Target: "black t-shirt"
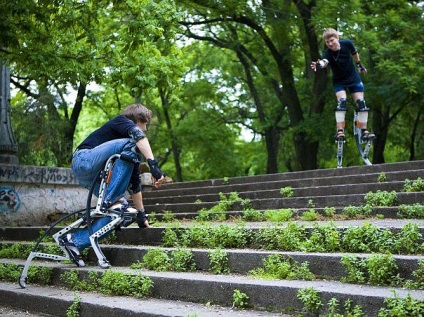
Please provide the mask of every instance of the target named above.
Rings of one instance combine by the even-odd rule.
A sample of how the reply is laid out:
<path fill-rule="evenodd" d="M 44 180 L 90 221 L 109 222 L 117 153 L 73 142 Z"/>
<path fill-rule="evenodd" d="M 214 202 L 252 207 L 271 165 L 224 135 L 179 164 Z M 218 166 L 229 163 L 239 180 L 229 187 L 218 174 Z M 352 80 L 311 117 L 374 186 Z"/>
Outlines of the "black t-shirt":
<path fill-rule="evenodd" d="M 355 65 L 353 61 L 352 55 L 356 54 L 357 51 L 352 41 L 345 39 L 339 41 L 340 45 L 340 50 L 335 52 L 327 48 L 323 55 L 323 59 L 327 59 L 332 70 L 333 78 L 333 84 L 345 85 L 346 86 L 361 82 L 361 79 Z"/>
<path fill-rule="evenodd" d="M 126 138 L 130 137 L 129 131 L 137 125 L 133 121 L 122 115 L 120 115 L 112 119 L 96 130 L 91 133 L 78 147 L 78 149 L 90 149 L 95 147 L 106 142 L 117 139 Z"/>
<path fill-rule="evenodd" d="M 133 121 L 122 115 L 118 115 L 118 116 L 112 119 L 96 130 L 91 133 L 78 147 L 77 149 L 91 149 L 97 146 L 106 142 L 118 139 L 126 138 L 130 138 L 129 131 L 137 125 Z M 135 165 L 131 177 L 130 182 L 133 190 L 139 187 L 140 183 L 141 184 L 139 167 Z"/>

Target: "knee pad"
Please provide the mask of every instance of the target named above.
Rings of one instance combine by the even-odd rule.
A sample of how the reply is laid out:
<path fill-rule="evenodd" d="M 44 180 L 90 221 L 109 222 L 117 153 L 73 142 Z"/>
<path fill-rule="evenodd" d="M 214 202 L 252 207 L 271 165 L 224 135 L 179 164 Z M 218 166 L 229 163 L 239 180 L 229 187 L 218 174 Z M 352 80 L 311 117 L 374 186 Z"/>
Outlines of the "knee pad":
<path fill-rule="evenodd" d="M 365 102 L 365 100 L 361 99 L 356 101 L 356 111 L 359 112 L 364 112 L 369 111 L 369 107 L 368 109 Z"/>
<path fill-rule="evenodd" d="M 335 107 L 335 111 L 347 111 L 347 100 L 343 98 L 342 97 L 339 101 L 339 102 L 336 108 Z"/>

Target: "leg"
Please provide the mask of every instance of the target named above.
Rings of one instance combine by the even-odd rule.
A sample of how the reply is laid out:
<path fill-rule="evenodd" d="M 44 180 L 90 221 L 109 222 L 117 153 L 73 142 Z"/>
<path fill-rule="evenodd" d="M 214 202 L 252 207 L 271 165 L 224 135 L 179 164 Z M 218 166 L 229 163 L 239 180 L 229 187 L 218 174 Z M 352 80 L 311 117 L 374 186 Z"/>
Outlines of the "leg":
<path fill-rule="evenodd" d="M 336 121 L 337 133 L 335 137 L 336 139 L 340 137 L 344 138 L 345 136 L 344 132 L 345 124 L 345 118 L 347 110 L 346 90 L 341 90 L 336 92 L 336 96 L 338 101 L 337 107 L 335 109 L 335 115 Z"/>
<path fill-rule="evenodd" d="M 357 92 L 352 94 L 353 97 L 355 101 L 355 110 L 357 114 L 358 123 L 357 121 L 356 124 L 362 131 L 362 141 L 366 141 L 375 137 L 375 135 L 367 130 L 367 125 L 369 108 L 366 105 L 364 98 L 364 93 L 362 92 Z"/>

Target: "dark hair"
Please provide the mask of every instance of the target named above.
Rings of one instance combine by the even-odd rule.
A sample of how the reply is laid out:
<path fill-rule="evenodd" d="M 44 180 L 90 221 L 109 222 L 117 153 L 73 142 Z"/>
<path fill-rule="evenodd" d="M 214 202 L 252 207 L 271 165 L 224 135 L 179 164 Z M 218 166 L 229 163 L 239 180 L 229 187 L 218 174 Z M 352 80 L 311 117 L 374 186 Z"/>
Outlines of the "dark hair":
<path fill-rule="evenodd" d="M 152 118 L 152 111 L 150 110 L 146 107 L 141 104 L 133 104 L 128 106 L 123 110 L 121 114 L 131 120 L 136 124 L 139 120 L 143 123 L 150 123 Z"/>

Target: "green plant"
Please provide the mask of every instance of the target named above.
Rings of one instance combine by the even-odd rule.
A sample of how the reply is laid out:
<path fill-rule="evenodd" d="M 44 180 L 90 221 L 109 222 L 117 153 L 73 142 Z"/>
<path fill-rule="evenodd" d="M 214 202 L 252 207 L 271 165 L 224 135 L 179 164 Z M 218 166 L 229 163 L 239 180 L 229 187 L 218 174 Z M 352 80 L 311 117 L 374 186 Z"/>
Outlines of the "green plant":
<path fill-rule="evenodd" d="M 385 173 L 383 172 L 381 172 L 377 178 L 377 182 L 381 182 L 379 183 L 387 181 L 387 177 Z"/>
<path fill-rule="evenodd" d="M 424 250 L 424 246 L 422 243 L 422 235 L 416 223 L 412 223 L 410 222 L 403 227 L 399 233 L 395 236 L 393 246 L 393 250 L 399 253 L 404 254 L 414 254 L 422 252 Z"/>
<path fill-rule="evenodd" d="M 340 232 L 337 227 L 333 224 L 321 226 L 315 223 L 313 227 L 313 230 L 310 235 L 309 239 L 305 239 L 301 244 L 301 250 L 311 252 L 335 252 L 340 250 Z"/>
<path fill-rule="evenodd" d="M 394 190 L 390 192 L 386 191 L 377 190 L 377 193 L 369 192 L 365 195 L 365 202 L 370 206 L 393 206 L 396 204 L 397 198 L 397 194 Z"/>
<path fill-rule="evenodd" d="M 311 208 L 315 208 L 315 204 L 313 200 L 314 199 L 309 199 L 308 202 L 308 206 Z"/>
<path fill-rule="evenodd" d="M 81 306 L 81 297 L 76 293 L 74 293 L 74 301 L 71 305 L 67 310 L 66 313 L 66 317 L 78 317 L 80 316 Z"/>
<path fill-rule="evenodd" d="M 249 301 L 249 296 L 246 294 L 237 289 L 235 289 L 233 295 L 233 307 L 240 308 L 247 308 L 250 306 Z"/>
<path fill-rule="evenodd" d="M 354 206 L 350 205 L 345 207 L 342 209 L 342 214 L 346 216 L 351 219 L 358 218 L 359 218 L 365 215 L 366 216 L 368 216 L 371 212 L 371 206 Z"/>
<path fill-rule="evenodd" d="M 409 294 L 404 298 L 398 297 L 394 292 L 394 298 L 389 298 L 384 301 L 387 307 L 388 308 L 382 308 L 379 310 L 378 317 L 409 317 L 424 316 L 424 302 L 419 300 L 415 299 Z"/>
<path fill-rule="evenodd" d="M 254 209 L 244 209 L 242 215 L 242 219 L 246 221 L 255 221 L 253 222 L 263 221 L 265 217 L 264 216 L 262 213 Z"/>
<path fill-rule="evenodd" d="M 182 249 L 178 248 L 180 249 L 174 250 L 171 253 L 171 266 L 173 271 L 195 271 L 196 269 L 196 265 L 193 256 L 193 252 L 190 250 L 186 249 Z"/>
<path fill-rule="evenodd" d="M 315 209 L 312 208 L 308 210 L 303 212 L 301 215 L 301 219 L 304 221 L 316 221 L 318 219 L 319 215 Z"/>
<path fill-rule="evenodd" d="M 341 281 L 348 283 L 352 283 L 361 284 L 365 283 L 367 279 L 366 276 L 366 264 L 364 260 L 359 258 L 355 255 L 344 255 L 341 259 L 341 263 L 344 268 L 347 275 L 341 278 Z"/>
<path fill-rule="evenodd" d="M 378 254 L 374 254 L 368 258 L 367 257 L 366 264 L 369 277 L 369 282 L 374 285 L 393 285 L 400 279 L 397 275 L 398 267 L 392 255 L 386 254 L 382 255 Z"/>
<path fill-rule="evenodd" d="M 413 271 L 412 275 L 416 278 L 415 279 L 414 281 L 410 280 L 407 280 L 405 284 L 405 288 L 419 289 L 423 290 L 424 288 L 424 260 L 419 260 L 418 263 L 419 268 L 417 270 Z"/>
<path fill-rule="evenodd" d="M 327 217 L 331 217 L 332 219 L 336 213 L 336 208 L 334 207 L 325 207 L 324 210 L 324 215 Z"/>
<path fill-rule="evenodd" d="M 418 177 L 417 179 L 413 181 L 406 179 L 404 184 L 403 191 L 408 192 L 417 192 L 424 191 L 424 181 L 422 178 Z"/>
<path fill-rule="evenodd" d="M 292 187 L 288 186 L 280 189 L 280 194 L 283 196 L 281 197 L 291 198 L 289 197 L 294 197 L 294 191 Z"/>
<path fill-rule="evenodd" d="M 30 252 L 32 248 L 32 246 L 30 245 L 26 245 L 21 243 L 17 243 L 9 244 L 5 243 L 0 245 L 0 258 L 10 258 L 23 259 L 27 257 L 27 256 Z"/>
<path fill-rule="evenodd" d="M 174 228 L 167 227 L 164 231 L 162 240 L 164 246 L 173 247 L 177 247 L 179 244 L 179 239 L 177 234 L 177 230 L 172 229 Z"/>
<path fill-rule="evenodd" d="M 166 271 L 171 269 L 171 263 L 170 258 L 168 254 L 165 250 L 158 248 L 150 248 L 143 257 L 142 262 L 143 267 L 150 270 L 161 271 Z"/>
<path fill-rule="evenodd" d="M 292 209 L 287 208 L 287 209 L 272 210 L 268 210 L 264 212 L 264 216 L 266 220 L 274 223 L 278 223 L 288 221 L 292 216 L 293 218 L 294 210 Z"/>
<path fill-rule="evenodd" d="M 308 262 L 304 262 L 300 264 L 289 257 L 285 257 L 281 255 L 277 254 L 272 254 L 262 260 L 264 267 L 252 270 L 248 273 L 256 277 L 274 279 L 289 279 L 287 280 L 296 279 L 311 280 L 315 279 L 314 274 L 309 270 L 309 266 Z"/>
<path fill-rule="evenodd" d="M 87 278 L 80 279 L 79 275 L 79 271 L 75 270 L 74 268 L 69 271 L 64 272 L 60 275 L 60 279 L 63 280 L 68 287 L 75 291 L 94 291 L 98 290 L 99 286 L 99 277 L 97 273 L 93 271 L 89 271 Z"/>
<path fill-rule="evenodd" d="M 166 222 L 171 222 L 175 219 L 175 215 L 171 212 L 169 211 L 165 211 L 163 215 L 163 221 Z"/>
<path fill-rule="evenodd" d="M 423 205 L 419 203 L 416 203 L 412 205 L 407 205 L 405 204 L 399 205 L 398 210 L 397 216 L 400 218 L 415 219 L 413 218 L 419 219 L 423 219 L 424 217 L 424 205 Z"/>
<path fill-rule="evenodd" d="M 223 183 L 224 185 L 228 185 L 229 183 L 229 177 L 224 177 L 223 179 Z"/>
<path fill-rule="evenodd" d="M 315 314 L 319 313 L 320 310 L 323 305 L 319 295 L 319 292 L 314 289 L 315 288 L 309 287 L 308 287 L 300 289 L 297 293 L 297 298 L 303 303 L 304 307 L 307 311 Z"/>
<path fill-rule="evenodd" d="M 210 266 L 209 270 L 215 274 L 227 274 L 230 272 L 229 267 L 228 255 L 226 251 L 221 249 L 216 249 L 214 250 L 209 252 L 208 254 L 210 262 Z"/>
<path fill-rule="evenodd" d="M 107 295 L 130 296 L 136 297 L 138 298 L 149 295 L 153 286 L 153 281 L 148 277 L 141 274 L 135 275 L 131 275 L 120 272 L 110 270 L 106 270 L 102 275 L 102 277 L 99 281 L 100 288 L 100 292 Z"/>

